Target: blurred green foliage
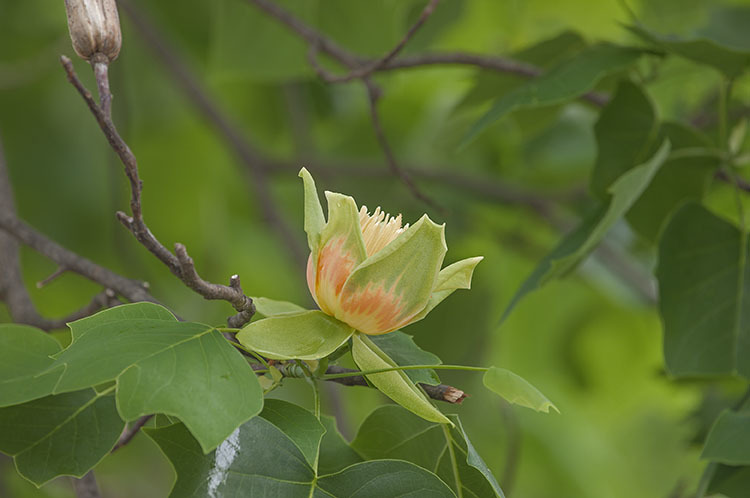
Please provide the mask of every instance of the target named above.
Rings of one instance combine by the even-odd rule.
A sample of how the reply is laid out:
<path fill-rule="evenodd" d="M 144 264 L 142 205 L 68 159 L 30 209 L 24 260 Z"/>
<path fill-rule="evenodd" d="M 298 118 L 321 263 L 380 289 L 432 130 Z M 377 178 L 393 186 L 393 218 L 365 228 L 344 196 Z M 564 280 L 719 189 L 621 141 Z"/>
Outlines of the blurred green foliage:
<path fill-rule="evenodd" d="M 433 219 L 447 222 L 448 263 L 478 254 L 486 256 L 475 275 L 473 291 L 457 293 L 408 331 L 419 345 L 449 363 L 504 366 L 526 377 L 554 401 L 561 415 L 544 415 L 507 405 L 482 388 L 479 375 L 442 373 L 442 379 L 472 394 L 457 411 L 469 437 L 510 497 L 663 497 L 695 488 L 705 463 L 698 460 L 703 436 L 718 412 L 710 403 L 736 396 L 739 382 L 671 381 L 665 373 L 658 312 L 612 271 L 604 258 L 592 257 L 574 273 L 526 297 L 500 327 L 499 318 L 521 283 L 562 234 L 523 206 L 502 202 L 452 182 L 415 177 L 420 187 L 448 210 L 444 216 L 430 210 Z M 359 83 L 331 86 L 320 82 L 306 60 L 307 44 L 243 0 L 179 2 L 137 2 L 259 151 L 285 165 L 271 168 L 269 188 L 278 210 L 304 245 L 301 186 L 295 171 L 307 164 L 321 188 L 350 194 L 363 204 L 401 213 L 411 222 L 428 209 L 389 173 L 371 128 L 365 91 Z M 181 316 L 205 323 L 221 324 L 232 311 L 225 303 L 204 301 L 183 286 L 115 221 L 114 211 L 127 208 L 128 192 L 124 174 L 82 101 L 66 81 L 56 57 L 70 53 L 63 2 L 0 1 L 0 129 L 20 217 L 64 246 L 130 277 L 149 281 L 154 295 Z M 223 283 L 236 272 L 248 293 L 310 305 L 303 269 L 266 223 L 249 185 L 247 168 L 181 92 L 123 12 L 123 52 L 111 68 L 115 120 L 139 160 L 146 221 L 164 244 L 185 243 L 204 278 Z M 489 108 L 492 98 L 523 85 L 523 78 L 455 66 L 429 66 L 377 75 L 384 92 L 380 105 L 383 127 L 401 164 L 470 177 L 548 198 L 567 196 L 556 214 L 574 222 L 590 204 L 580 199 L 595 162 L 597 108 L 580 101 L 520 111 L 496 121 L 468 147 L 457 148 L 470 126 Z M 445 0 L 404 53 L 463 50 L 496 55 L 512 54 L 546 69 L 587 43 L 602 41 L 638 46 L 641 39 L 622 26 L 632 21 L 620 3 L 583 0 L 510 2 Z M 394 45 L 417 16 L 424 1 L 318 0 L 279 3 L 358 54 L 376 56 Z M 660 119 L 695 120 L 710 137 L 717 134 L 715 108 L 720 75 L 712 69 L 674 56 L 659 63 L 642 59 L 635 71 Z M 740 2 L 720 4 L 706 0 L 629 1 L 642 23 L 663 33 L 700 34 L 741 49 L 750 48 L 749 9 Z M 106 498 L 165 496 L 175 476 L 154 442 L 139 435 L 132 444 L 103 461 L 95 470 Z M 54 264 L 26 248 L 22 251 L 24 275 L 31 295 L 44 316 L 61 316 L 88 301 L 98 287 L 70 273 L 39 290 L 33 285 L 55 270 Z M 324 413 L 340 415 L 339 427 L 347 438 L 384 398 L 373 390 L 330 385 L 324 393 Z M 0 459 L 0 495 L 16 498 L 73 496 L 66 478 L 37 490 L 16 474 L 9 459 Z M 650 272 L 656 249 L 621 222 L 607 237 L 622 254 Z M 707 205 L 730 219 L 737 218 L 731 188 L 717 187 L 709 195 Z M 273 395 L 309 406 L 307 386 L 290 381 Z M 748 78 L 735 82 L 734 102 L 748 102 Z M 94 82 L 84 63 L 76 62 L 79 74 L 90 89 Z M 613 93 L 616 77 L 604 78 L 596 89 Z M 556 41 L 532 52 L 527 47 L 557 37 Z M 660 229 L 648 224 L 646 238 Z M 1 304 L 0 321 L 10 321 Z M 66 332 L 55 334 L 66 345 Z"/>

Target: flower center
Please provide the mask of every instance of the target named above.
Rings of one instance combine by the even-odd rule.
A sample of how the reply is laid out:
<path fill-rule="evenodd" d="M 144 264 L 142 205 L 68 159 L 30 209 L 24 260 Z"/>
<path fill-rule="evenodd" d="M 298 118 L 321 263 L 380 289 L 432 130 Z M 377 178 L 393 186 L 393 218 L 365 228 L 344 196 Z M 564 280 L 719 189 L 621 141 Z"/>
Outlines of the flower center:
<path fill-rule="evenodd" d="M 369 214 L 366 206 L 362 206 L 359 212 L 361 230 L 368 258 L 381 250 L 392 241 L 401 233 L 409 227 L 409 223 L 402 227 L 402 218 L 400 214 L 394 218 L 377 207 L 372 215 Z"/>

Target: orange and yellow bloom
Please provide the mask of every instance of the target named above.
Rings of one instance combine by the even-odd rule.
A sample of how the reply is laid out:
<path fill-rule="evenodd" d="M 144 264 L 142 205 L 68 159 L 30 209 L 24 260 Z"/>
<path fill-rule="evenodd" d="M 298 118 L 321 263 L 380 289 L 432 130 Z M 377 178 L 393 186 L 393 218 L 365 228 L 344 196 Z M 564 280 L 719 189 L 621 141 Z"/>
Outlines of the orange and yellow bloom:
<path fill-rule="evenodd" d="M 353 197 L 331 192 L 325 192 L 328 203 L 328 220 L 324 218 L 313 179 L 304 167 L 300 172 L 305 188 L 305 227 L 311 252 L 307 268 L 307 280 L 312 296 L 322 311 L 361 332 L 370 335 L 386 334 L 419 320 L 456 289 L 470 287 L 473 270 L 483 257 L 465 259 L 440 270 L 447 250 L 444 234 L 444 225 L 436 225 L 426 214 L 411 226 L 402 224 L 401 216 L 393 217 L 377 208 L 371 215 L 365 206 L 358 210 Z"/>

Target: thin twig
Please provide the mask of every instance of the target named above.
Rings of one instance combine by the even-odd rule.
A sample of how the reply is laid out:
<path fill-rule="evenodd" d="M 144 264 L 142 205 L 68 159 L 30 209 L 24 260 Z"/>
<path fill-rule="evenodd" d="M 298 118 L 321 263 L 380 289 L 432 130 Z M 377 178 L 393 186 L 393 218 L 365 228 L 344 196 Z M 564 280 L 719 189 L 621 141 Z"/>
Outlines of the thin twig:
<path fill-rule="evenodd" d="M 397 161 L 383 129 L 378 110 L 378 92 L 368 79 L 364 81 L 367 89 L 371 120 L 374 132 L 387 161 L 389 168 L 393 174 L 401 180 L 403 184 L 407 187 L 414 197 L 426 203 L 443 214 L 445 214 L 445 208 L 439 205 L 432 199 L 423 193 L 417 186 L 409 174 L 405 170 L 401 168 Z"/>
<path fill-rule="evenodd" d="M 36 286 L 39 290 L 52 282 L 67 272 L 67 268 L 63 267 L 64 266 L 59 266 L 53 273 L 41 280 L 36 283 Z"/>
<path fill-rule="evenodd" d="M 175 249 L 176 255 L 169 251 L 152 233 L 144 221 L 141 205 L 142 182 L 139 177 L 137 161 L 130 149 L 118 133 L 112 120 L 94 100 L 91 94 L 79 80 L 69 58 L 62 56 L 61 62 L 69 80 L 83 98 L 111 146 L 122 162 L 131 188 L 131 199 L 130 204 L 132 217 L 122 212 L 117 212 L 117 218 L 135 237 L 139 242 L 169 268 L 171 272 L 197 293 L 206 299 L 219 299 L 228 301 L 239 313 L 229 318 L 228 322 L 231 327 L 238 327 L 247 322 L 255 311 L 252 300 L 244 295 L 237 276 L 233 276 L 229 286 L 209 283 L 198 276 L 193 263 L 186 250 L 181 244 L 176 244 Z M 106 71 L 96 76 L 106 77 Z"/>
<path fill-rule="evenodd" d="M 238 126 L 234 124 L 227 114 L 221 109 L 199 81 L 195 74 L 178 55 L 141 11 L 131 1 L 121 0 L 117 2 L 130 18 L 134 25 L 153 52 L 189 99 L 206 119 L 214 125 L 219 134 L 234 151 L 249 173 L 249 186 L 253 191 L 266 222 L 271 229 L 276 231 L 296 262 L 302 267 L 307 261 L 307 251 L 299 237 L 280 213 L 273 198 L 263 166 L 265 160 L 244 137 Z"/>
<path fill-rule="evenodd" d="M 97 84 L 97 88 L 100 100 L 100 106 L 104 115 L 111 120 L 111 109 L 112 95 L 110 90 L 108 73 L 109 59 L 106 55 L 99 53 L 93 55 L 90 61 L 91 62 Z"/>
<path fill-rule="evenodd" d="M 430 0 L 423 10 L 415 23 L 410 28 L 401 40 L 387 53 L 379 59 L 369 63 L 365 66 L 351 71 L 348 74 L 340 76 L 335 76 L 326 80 L 331 83 L 341 83 L 364 78 L 381 68 L 389 64 L 403 49 L 424 24 L 433 13 L 439 1 L 440 0 Z"/>
<path fill-rule="evenodd" d="M 145 415 L 136 420 L 133 424 L 129 424 L 123 431 L 120 437 L 115 445 L 111 451 L 113 453 L 124 446 L 127 445 L 140 430 L 154 415 Z"/>
<path fill-rule="evenodd" d="M 436 400 L 447 402 L 453 404 L 461 404 L 467 396 L 464 391 L 452 386 L 444 384 L 432 385 L 420 383 L 418 385 L 422 388 L 429 397 Z M 368 387 L 370 386 L 363 376 L 351 376 L 325 380 L 348 386 L 363 386 Z M 336 374 L 357 372 L 357 370 L 336 366 L 329 366 L 325 374 Z"/>

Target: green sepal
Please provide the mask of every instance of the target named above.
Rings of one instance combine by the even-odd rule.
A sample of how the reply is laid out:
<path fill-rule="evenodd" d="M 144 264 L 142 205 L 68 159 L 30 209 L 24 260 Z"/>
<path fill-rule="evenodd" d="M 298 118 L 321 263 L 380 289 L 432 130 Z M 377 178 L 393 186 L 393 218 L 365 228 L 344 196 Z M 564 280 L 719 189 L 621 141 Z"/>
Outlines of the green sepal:
<path fill-rule="evenodd" d="M 435 285 L 429 300 L 425 308 L 410 321 L 410 324 L 422 319 L 433 309 L 457 289 L 470 289 L 473 273 L 475 268 L 484 258 L 480 256 L 461 260 L 446 267 L 439 272 Z"/>
<path fill-rule="evenodd" d="M 351 327 L 318 310 L 284 314 L 250 323 L 243 328 L 236 336 L 237 340 L 244 346 L 269 358 L 280 360 L 296 359 L 305 360 L 314 360 L 326 357 L 337 349 L 349 339 L 353 332 Z"/>
<path fill-rule="evenodd" d="M 403 407 L 428 421 L 454 426 L 452 422 L 433 406 L 427 398 L 402 370 L 368 375 L 367 379 L 384 394 Z M 355 362 L 362 371 L 390 368 L 397 366 L 381 349 L 377 347 L 369 337 L 360 333 L 355 333 L 352 339 L 352 355 Z"/>
<path fill-rule="evenodd" d="M 308 245 L 311 251 L 315 253 L 319 247 L 320 241 L 320 235 L 325 225 L 325 220 L 319 198 L 317 192 L 314 180 L 306 168 L 302 168 L 298 176 L 303 179 L 304 191 L 304 229 L 307 234 L 308 241 Z"/>

